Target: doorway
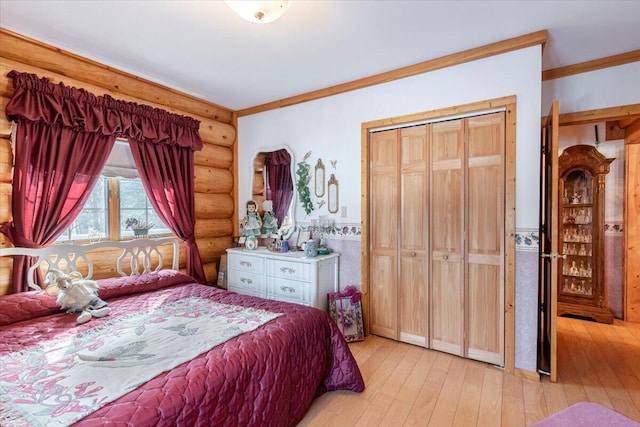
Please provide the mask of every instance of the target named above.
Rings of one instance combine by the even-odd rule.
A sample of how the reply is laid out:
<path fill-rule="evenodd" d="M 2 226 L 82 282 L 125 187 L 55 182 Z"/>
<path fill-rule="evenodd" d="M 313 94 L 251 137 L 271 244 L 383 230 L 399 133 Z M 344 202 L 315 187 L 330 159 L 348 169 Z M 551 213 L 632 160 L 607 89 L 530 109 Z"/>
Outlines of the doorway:
<path fill-rule="evenodd" d="M 559 115 L 555 118 L 561 129 L 576 125 L 590 125 L 592 130 L 595 123 L 605 124 L 604 132 L 596 139 L 595 130 L 591 137 L 584 137 L 583 143 L 588 142 L 595 145 L 597 139 L 600 147 L 609 140 L 623 139 L 625 143 L 624 157 L 631 158 L 630 153 L 635 156 L 640 149 L 640 104 Z M 636 194 L 629 190 L 629 181 L 637 182 L 640 180 L 636 162 L 628 162 L 622 167 L 624 171 L 622 187 L 624 188 L 623 198 L 628 206 L 624 210 L 622 223 L 618 231 L 625 230 L 623 249 L 617 259 L 623 261 L 622 296 L 622 310 L 626 319 L 629 312 L 633 314 L 640 312 L 640 295 L 640 289 L 630 286 L 633 282 L 628 279 L 638 272 L 638 260 L 627 260 L 630 253 L 635 256 L 629 248 L 638 242 L 639 234 L 635 225 L 636 217 L 631 215 L 629 206 L 638 211 L 640 203 Z M 556 320 L 555 316 L 557 300 L 556 290 L 544 282 L 554 276 L 541 274 L 541 290 L 540 319 L 546 319 L 539 330 L 539 342 L 547 344 L 539 346 L 539 371 L 550 375 L 551 381 L 555 381 L 557 374 L 557 352 Z M 556 235 L 554 250 L 556 256 L 563 256 L 558 251 Z M 541 227 L 541 250 L 543 250 L 543 236 Z M 608 225 L 613 227 L 612 232 L 616 232 L 616 223 Z M 555 262 L 549 262 L 549 265 L 557 265 L 557 258 Z M 541 260 L 541 273 L 544 272 L 543 264 Z M 625 133 L 631 133 L 631 137 L 625 137 Z M 544 117 L 543 124 L 549 119 Z M 546 206 L 541 202 L 541 209 Z M 548 252 L 546 258 L 550 260 Z M 545 358 L 548 363 L 544 365 Z M 623 202 L 618 201 L 618 206 Z M 634 319 L 637 323 L 640 319 Z M 619 174 L 616 179 L 620 180 Z M 633 150 L 628 149 L 633 146 Z"/>

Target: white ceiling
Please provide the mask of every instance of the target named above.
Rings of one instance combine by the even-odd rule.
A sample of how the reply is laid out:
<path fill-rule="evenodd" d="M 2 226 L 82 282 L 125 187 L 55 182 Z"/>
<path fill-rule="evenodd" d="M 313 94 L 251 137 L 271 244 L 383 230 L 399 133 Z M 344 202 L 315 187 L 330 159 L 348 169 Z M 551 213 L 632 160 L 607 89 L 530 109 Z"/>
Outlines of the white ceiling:
<path fill-rule="evenodd" d="M 327 1 L 294 0 L 284 16 L 270 24 L 252 24 L 239 18 L 222 1 L 82 0 L 0 0 L 0 26 L 7 29 L 234 110 L 242 109 L 339 84 L 458 52 L 545 29 L 549 35 L 543 58 L 543 69 L 550 69 L 640 49 L 640 0 L 568 0 L 424 1 L 342 0 Z"/>

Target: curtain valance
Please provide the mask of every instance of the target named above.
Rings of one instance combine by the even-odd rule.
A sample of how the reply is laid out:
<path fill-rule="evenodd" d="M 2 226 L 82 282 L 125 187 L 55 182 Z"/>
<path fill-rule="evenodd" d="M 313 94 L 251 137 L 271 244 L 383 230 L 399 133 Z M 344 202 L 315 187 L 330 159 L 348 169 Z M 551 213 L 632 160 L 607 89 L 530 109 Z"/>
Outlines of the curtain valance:
<path fill-rule="evenodd" d="M 41 78 L 34 74 L 18 72 L 14 70 L 7 75 L 13 79 L 14 93 L 6 108 L 7 117 L 11 120 L 18 121 L 25 120 L 56 125 L 86 132 L 93 132 L 148 143 L 174 145 L 200 150 L 203 144 L 198 131 L 200 122 L 190 117 L 173 114 L 161 109 L 135 103 L 115 99 L 108 95 L 97 96 L 85 90 L 67 86 L 62 83 L 55 84 L 46 78 Z"/>

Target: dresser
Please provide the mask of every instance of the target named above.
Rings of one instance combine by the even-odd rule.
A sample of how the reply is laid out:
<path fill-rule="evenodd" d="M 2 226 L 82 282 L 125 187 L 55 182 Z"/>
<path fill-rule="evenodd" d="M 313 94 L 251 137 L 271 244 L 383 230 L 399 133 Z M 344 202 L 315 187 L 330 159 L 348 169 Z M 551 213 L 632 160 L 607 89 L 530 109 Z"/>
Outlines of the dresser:
<path fill-rule="evenodd" d="M 263 248 L 252 250 L 241 248 L 227 249 L 228 261 L 228 290 L 243 294 L 315 307 L 323 310 L 327 310 L 327 293 L 339 291 L 338 272 L 340 255 L 336 253 L 314 257 L 306 257 L 304 252 L 273 252 Z"/>

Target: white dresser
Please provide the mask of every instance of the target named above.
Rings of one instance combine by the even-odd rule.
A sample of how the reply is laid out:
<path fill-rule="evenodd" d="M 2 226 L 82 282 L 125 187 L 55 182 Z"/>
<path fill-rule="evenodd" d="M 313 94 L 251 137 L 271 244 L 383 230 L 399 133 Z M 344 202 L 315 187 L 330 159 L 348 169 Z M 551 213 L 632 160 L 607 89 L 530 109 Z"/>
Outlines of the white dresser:
<path fill-rule="evenodd" d="M 238 248 L 227 249 L 228 290 L 244 294 L 316 307 L 323 310 L 327 310 L 327 293 L 338 291 L 338 280 L 339 254 L 335 253 L 313 257 L 306 257 L 304 253 L 300 251 L 283 253 L 270 251 L 265 248 L 260 248 L 253 250 Z"/>

